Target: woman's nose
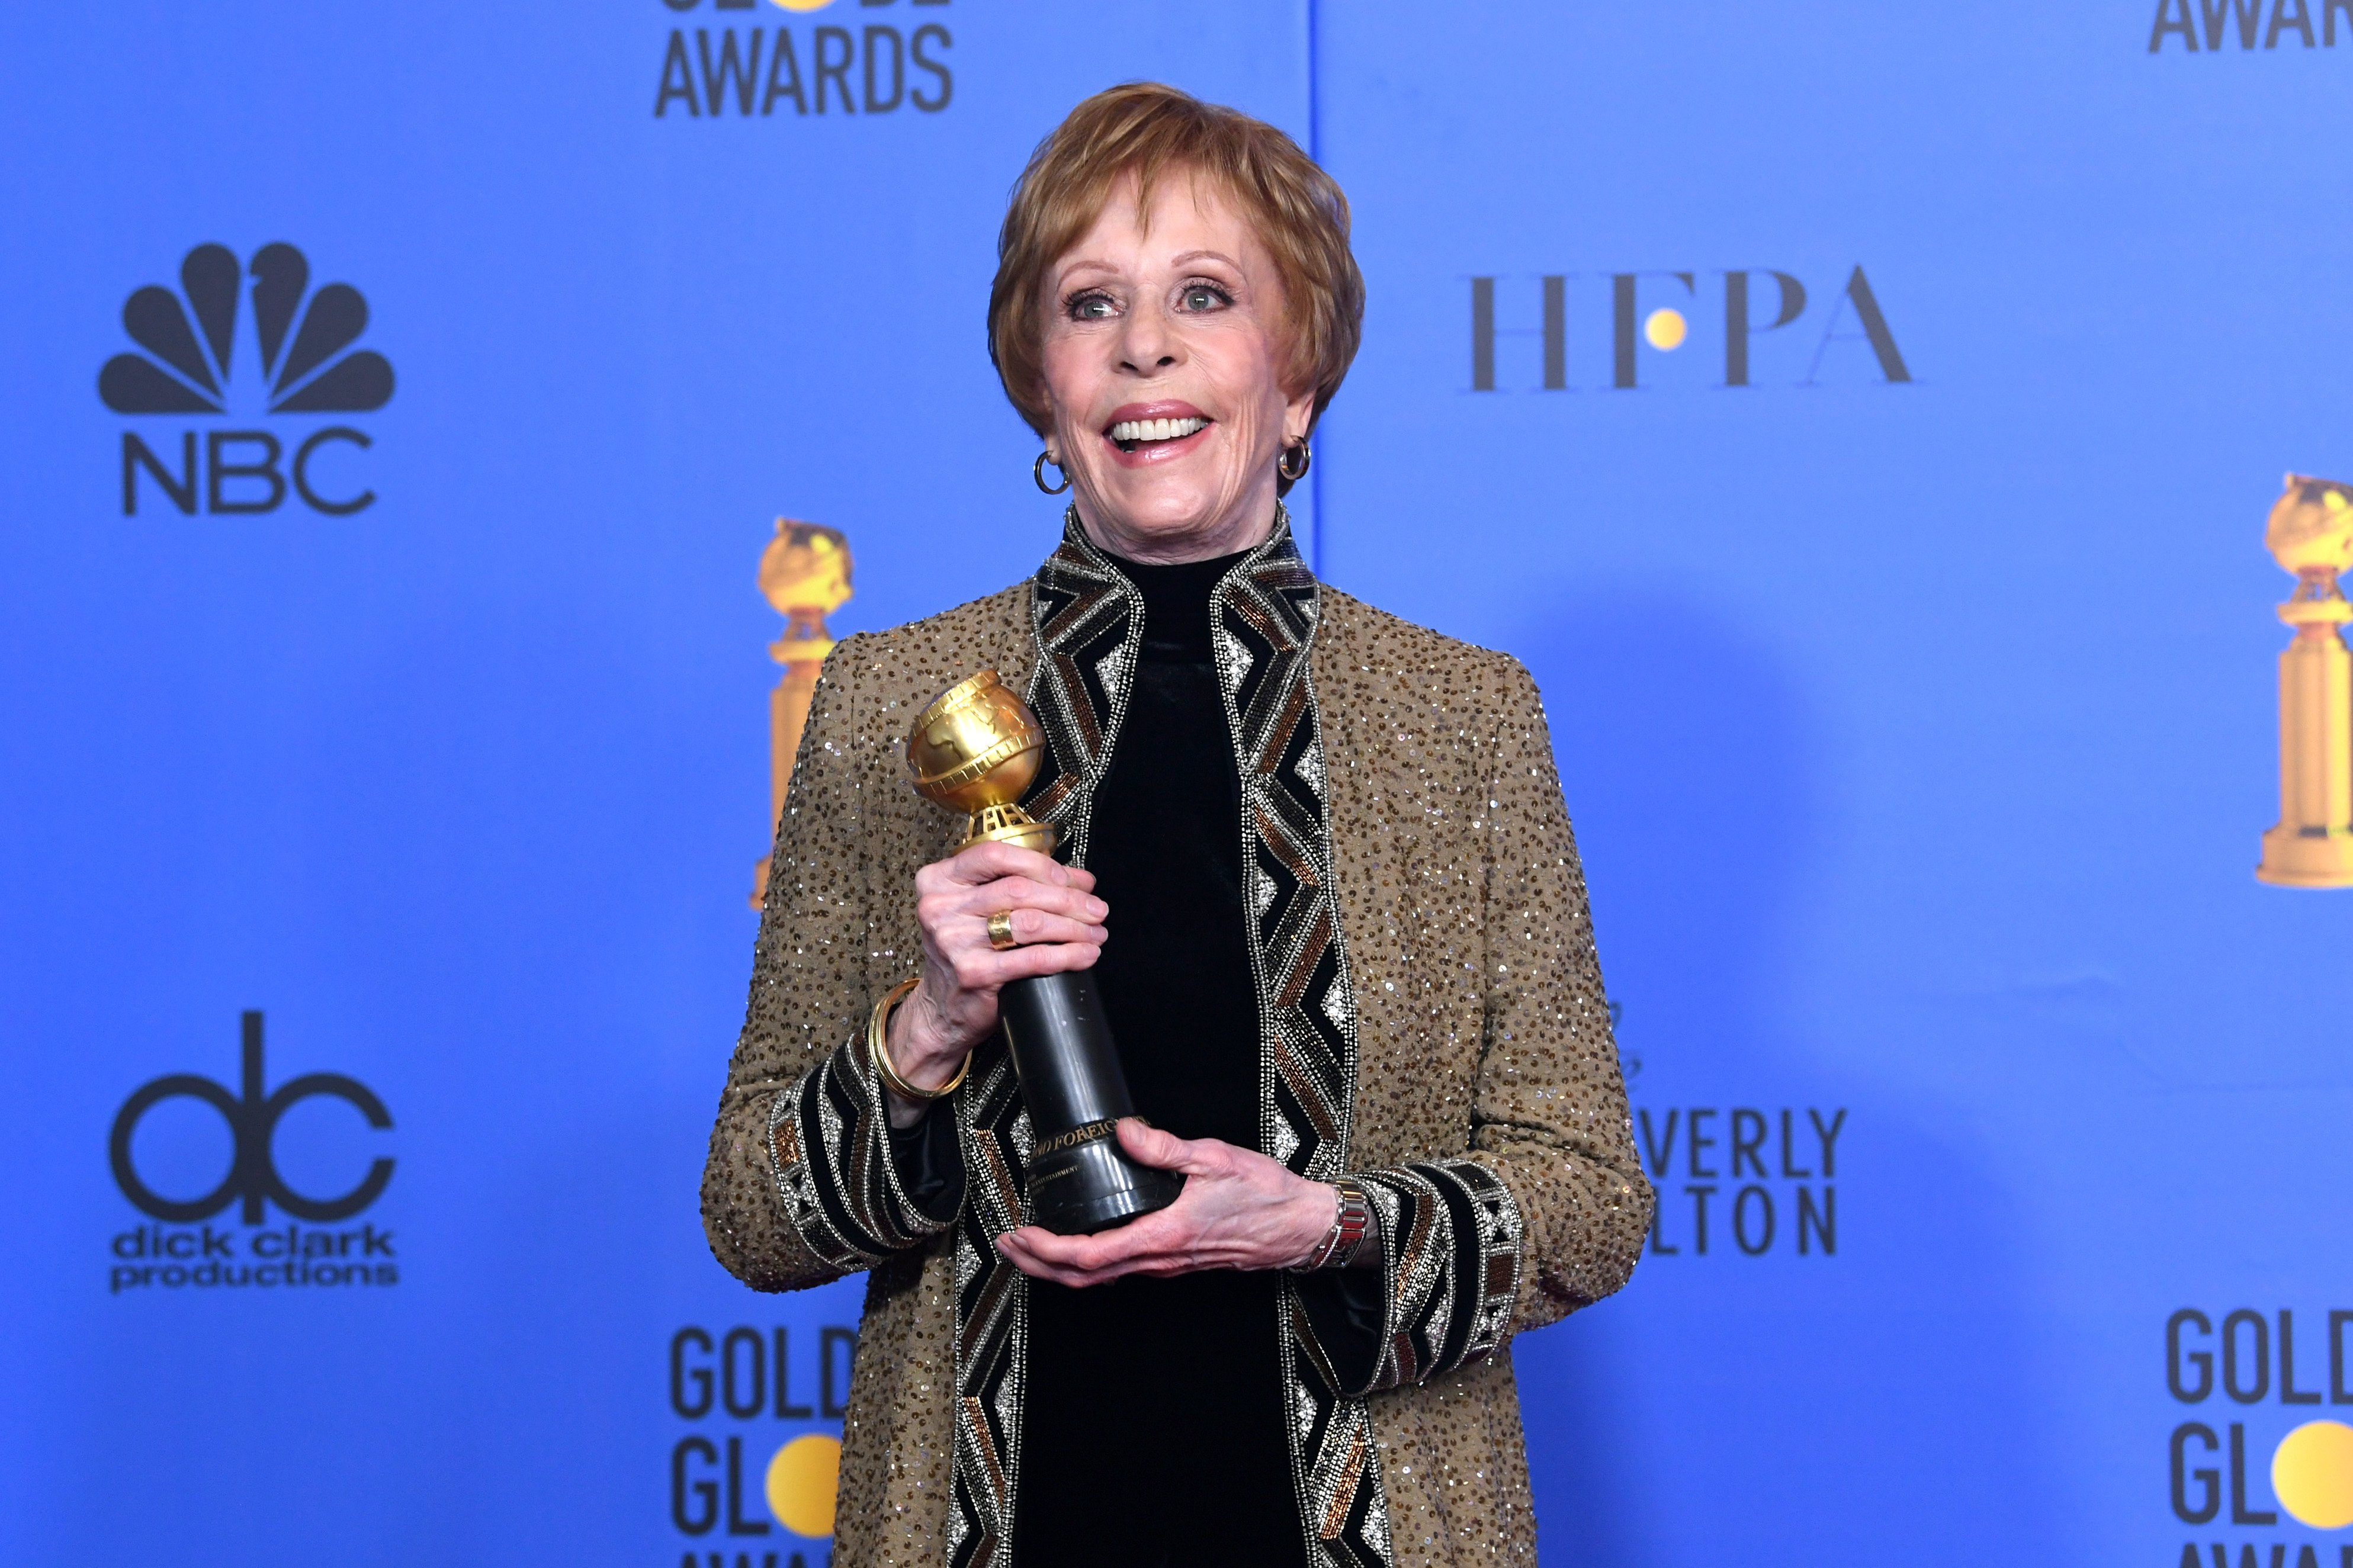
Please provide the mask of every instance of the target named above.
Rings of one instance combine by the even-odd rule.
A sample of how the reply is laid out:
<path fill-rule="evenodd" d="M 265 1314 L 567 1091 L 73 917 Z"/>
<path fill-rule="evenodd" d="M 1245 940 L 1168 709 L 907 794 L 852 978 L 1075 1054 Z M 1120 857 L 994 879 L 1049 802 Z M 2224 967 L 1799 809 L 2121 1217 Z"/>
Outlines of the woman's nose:
<path fill-rule="evenodd" d="M 1121 342 L 1121 368 L 1133 374 L 1150 376 L 1177 365 L 1182 360 L 1181 341 L 1163 314 L 1155 310 L 1141 310 L 1129 314 Z"/>

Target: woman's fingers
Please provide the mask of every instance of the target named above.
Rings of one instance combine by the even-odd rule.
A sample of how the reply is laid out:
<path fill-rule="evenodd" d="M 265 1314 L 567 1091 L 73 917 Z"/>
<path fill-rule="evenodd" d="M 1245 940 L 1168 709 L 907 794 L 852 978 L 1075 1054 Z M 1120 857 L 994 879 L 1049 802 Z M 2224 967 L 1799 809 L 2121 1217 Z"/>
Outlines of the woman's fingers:
<path fill-rule="evenodd" d="M 1182 1172 L 1188 1174 L 1208 1173 L 1216 1163 L 1205 1142 L 1187 1141 L 1155 1128 L 1139 1117 L 1128 1117 L 1118 1121 L 1116 1131 L 1123 1149 L 1140 1163 L 1155 1168 Z"/>
<path fill-rule="evenodd" d="M 1048 1265 L 1092 1272 L 1181 1249 L 1192 1239 L 1196 1228 L 1170 1206 L 1113 1230 L 1086 1236 L 1060 1236 L 1033 1225 L 1008 1234 L 1009 1238 L 1018 1238 L 1024 1249 Z"/>
<path fill-rule="evenodd" d="M 1008 923 L 1018 942 L 1024 944 L 1077 942 L 1101 944 L 1108 938 L 1107 927 L 1099 920 L 1077 914 L 1051 913 L 1035 907 L 1006 909 Z M 966 918 L 975 921 L 979 941 L 988 943 L 987 921 L 997 910 L 976 913 Z"/>
<path fill-rule="evenodd" d="M 1080 886 L 1042 881 L 1028 876 L 1008 875 L 978 885 L 946 881 L 921 894 L 918 902 L 918 920 L 943 946 L 987 942 L 987 921 L 996 914 L 1006 914 L 1018 942 L 1030 944 L 1080 942 L 1100 945 L 1107 937 L 1108 905 Z"/>
<path fill-rule="evenodd" d="M 1092 967 L 1108 937 L 1106 905 L 1093 895 L 1094 878 L 1082 868 L 1065 866 L 1040 853 L 1000 843 L 981 843 L 918 870 L 916 911 L 925 950 L 925 973 L 913 1007 L 902 1006 L 892 1021 L 894 1062 L 920 1070 L 955 1061 L 997 1024 L 997 992 L 1012 981 Z M 1010 922 L 1015 943 L 1000 952 L 990 940 L 987 921 L 1001 911 Z"/>
<path fill-rule="evenodd" d="M 1068 954 L 1039 968 L 1027 956 L 1008 966 L 1005 961 L 1033 949 L 1082 946 L 1098 952 L 1110 934 L 1101 919 L 1107 912 L 1101 901 L 1072 890 L 1049 890 L 1070 912 L 1057 912 L 1033 906 L 1012 904 L 1021 884 L 1008 885 L 1008 893 L 992 897 L 987 889 L 976 896 L 984 907 L 927 921 L 935 944 L 956 969 L 960 983 L 975 988 L 992 988 L 1008 979 L 1092 963 L 1093 955 Z M 989 934 L 988 920 L 1002 911 L 1016 941 L 1014 947 L 999 950 Z M 1058 895 L 1069 891 L 1067 901 Z"/>
<path fill-rule="evenodd" d="M 1018 878 L 1044 886 L 1071 888 L 1090 893 L 1095 884 L 1092 873 L 1081 868 L 1063 865 L 1047 855 L 999 842 L 984 842 L 968 846 L 946 860 L 924 869 L 942 872 L 943 884 L 976 887 L 1003 879 Z"/>
<path fill-rule="evenodd" d="M 1009 916 L 1016 937 L 1022 942 L 1083 940 L 1101 942 L 1110 909 L 1103 900 L 1078 888 L 1040 883 L 1018 877 L 1002 879 L 976 887 L 960 886 L 918 900 L 918 917 L 928 930 L 944 936 L 960 926 L 986 940 L 987 921 L 1000 912 Z M 1068 934 L 1075 930 L 1089 933 L 1081 937 Z"/>
<path fill-rule="evenodd" d="M 1072 1286 L 1098 1284 L 1132 1273 L 1173 1274 L 1222 1263 L 1203 1254 L 1202 1192 L 1198 1184 L 1189 1183 L 1176 1203 L 1116 1229 L 1086 1236 L 1060 1236 L 1036 1226 L 1023 1226 L 997 1238 L 1001 1251 L 1027 1273 Z M 1164 1133 L 1158 1136 L 1178 1145 L 1186 1142 Z M 1150 1132 L 1140 1121 L 1131 1124 Z"/>
<path fill-rule="evenodd" d="M 992 948 L 984 938 L 976 942 L 958 942 L 944 956 L 958 991 L 994 994 L 1011 981 L 1038 975 L 1092 968 L 1103 951 L 1099 942 L 1077 941 L 1023 944 L 1000 952 Z"/>
<path fill-rule="evenodd" d="M 1007 878 L 962 890 L 941 902 L 944 908 L 983 918 L 999 910 L 1027 911 L 1101 924 L 1108 915 L 1108 905 L 1097 896 L 1078 888 L 1039 883 L 1027 878 Z"/>
<path fill-rule="evenodd" d="M 1157 1215 L 1113 1232 L 1092 1237 L 1060 1237 L 1036 1226 L 1026 1226 L 999 1237 L 1000 1250 L 1026 1273 L 1078 1288 L 1101 1283 L 1132 1273 L 1179 1272 L 1187 1265 L 1186 1258 L 1170 1247 L 1184 1239 L 1187 1231 L 1138 1231 Z"/>
<path fill-rule="evenodd" d="M 1118 1229 L 1084 1237 L 1062 1237 L 1029 1226 L 998 1238 L 1003 1255 L 1031 1276 L 1075 1286 L 1098 1284 L 1130 1274 L 1169 1275 L 1210 1268 L 1267 1269 L 1284 1267 L 1305 1256 L 1332 1220 L 1332 1188 L 1303 1180 L 1260 1152 L 1209 1139 L 1186 1140 L 1150 1127 L 1138 1120 L 1123 1120 L 1117 1130 L 1122 1147 L 1132 1158 L 1158 1168 L 1184 1172 L 1187 1184 L 1175 1204 Z"/>
<path fill-rule="evenodd" d="M 1092 888 L 1047 877 L 1011 873 L 997 877 L 972 879 L 953 875 L 954 861 L 928 866 L 918 873 L 918 898 L 941 909 L 960 910 L 998 907 L 998 902 L 1030 903 L 1044 909 L 1078 908 L 1093 896 Z"/>
<path fill-rule="evenodd" d="M 1009 1261 L 1028 1276 L 1073 1289 L 1082 1289 L 1108 1282 L 1122 1274 L 1095 1274 L 1050 1264 L 1025 1251 L 1008 1238 L 1000 1238 L 1000 1246 Z"/>

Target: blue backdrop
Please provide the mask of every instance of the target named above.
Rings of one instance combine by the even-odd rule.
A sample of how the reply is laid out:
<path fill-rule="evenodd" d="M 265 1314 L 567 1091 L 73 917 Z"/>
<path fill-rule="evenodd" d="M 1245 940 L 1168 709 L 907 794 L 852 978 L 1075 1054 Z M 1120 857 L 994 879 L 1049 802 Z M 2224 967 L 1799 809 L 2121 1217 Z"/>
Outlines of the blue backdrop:
<path fill-rule="evenodd" d="M 0 1277 L 0 1555 L 20 1562 L 820 1563 L 763 1499 L 770 1455 L 839 1423 L 860 1287 L 763 1299 L 728 1280 L 702 1247 L 694 1185 L 749 963 L 748 868 L 765 847 L 769 610 L 752 574 L 778 512 L 842 528 L 858 568 L 837 632 L 921 616 L 1026 574 L 1057 525 L 986 359 L 981 320 L 1003 195 L 1032 142 L 1085 92 L 1147 76 L 1252 110 L 1308 142 L 1351 193 L 1370 294 L 1365 352 L 1327 419 L 1298 510 L 1323 573 L 1379 605 L 1526 659 L 1546 691 L 1661 1220 L 1626 1293 L 1517 1344 L 1546 1563 L 2095 1563 L 2342 1568 L 2353 1542 L 2274 1495 L 2274 1455 L 2311 1422 L 2353 1422 L 2353 1075 L 2343 1039 L 2353 895 L 2258 886 L 2256 836 L 2276 817 L 2275 604 L 2289 591 L 2262 533 L 2283 469 L 2353 476 L 2338 369 L 2353 346 L 2343 127 L 2353 3 L 2107 0 L 2068 7 L 1478 5 L 627 0 L 589 7 L 124 4 L 15 8 L 0 24 L 5 400 L 0 1007 L 15 1088 L 0 1153 L 16 1237 Z"/>

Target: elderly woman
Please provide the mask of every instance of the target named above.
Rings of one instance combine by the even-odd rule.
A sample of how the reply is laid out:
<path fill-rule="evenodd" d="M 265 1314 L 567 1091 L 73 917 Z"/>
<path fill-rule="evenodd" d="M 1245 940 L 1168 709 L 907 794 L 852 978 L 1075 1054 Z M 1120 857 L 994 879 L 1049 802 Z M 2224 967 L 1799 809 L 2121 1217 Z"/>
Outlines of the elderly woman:
<path fill-rule="evenodd" d="M 1296 552 L 1281 500 L 1357 346 L 1363 294 L 1340 190 L 1278 130 L 1166 88 L 1137 84 L 1090 98 L 1039 148 L 1011 196 L 990 308 L 991 349 L 1008 396 L 1045 441 L 1032 476 L 1071 493 L 1060 543 L 1031 580 L 910 626 L 846 638 L 824 665 L 777 837 L 747 1014 L 712 1143 L 702 1207 L 720 1261 L 758 1289 L 797 1289 L 866 1269 L 869 1285 L 842 1455 L 836 1563 L 1449 1563 L 1534 1557 L 1534 1524 L 1508 1339 L 1617 1290 L 1636 1262 L 1651 1205 L 1632 1146 L 1577 859 L 1536 689 L 1517 662 L 1402 622 L 1316 582 Z M 1174 1205 L 1093 1237 L 1058 1237 L 1023 1221 L 1029 1129 L 998 1027 L 998 991 L 1016 978 L 1092 967 L 1141 1114 L 1116 1133 L 1129 1155 L 1186 1178 Z M 956 821 L 910 789 L 896 747 L 928 698 L 986 667 L 1028 695 L 1049 741 L 1028 809 L 1061 828 L 1061 859 L 994 842 L 955 851 Z"/>

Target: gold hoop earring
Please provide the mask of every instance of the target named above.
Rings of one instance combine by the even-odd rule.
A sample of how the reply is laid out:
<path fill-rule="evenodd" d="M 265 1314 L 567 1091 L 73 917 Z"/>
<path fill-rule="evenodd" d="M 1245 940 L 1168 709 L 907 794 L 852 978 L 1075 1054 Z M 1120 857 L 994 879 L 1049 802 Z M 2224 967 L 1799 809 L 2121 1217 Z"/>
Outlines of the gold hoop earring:
<path fill-rule="evenodd" d="M 1053 462 L 1047 451 L 1041 450 L 1033 465 L 1033 480 L 1040 491 L 1049 495 L 1057 495 L 1068 490 L 1071 487 L 1071 480 L 1066 469 L 1060 463 Z M 1062 477 L 1060 486 L 1048 486 L 1043 479 L 1043 469 L 1051 461 Z"/>
<path fill-rule="evenodd" d="M 1287 485 L 1295 483 L 1306 475 L 1312 464 L 1312 456 L 1308 442 L 1303 440 L 1294 446 L 1285 447 L 1278 459 L 1277 471 L 1279 476 Z M 1295 470 L 1292 463 L 1295 455 L 1297 460 Z"/>

